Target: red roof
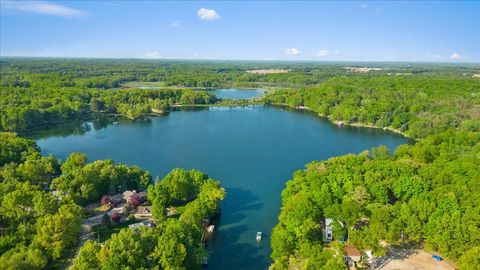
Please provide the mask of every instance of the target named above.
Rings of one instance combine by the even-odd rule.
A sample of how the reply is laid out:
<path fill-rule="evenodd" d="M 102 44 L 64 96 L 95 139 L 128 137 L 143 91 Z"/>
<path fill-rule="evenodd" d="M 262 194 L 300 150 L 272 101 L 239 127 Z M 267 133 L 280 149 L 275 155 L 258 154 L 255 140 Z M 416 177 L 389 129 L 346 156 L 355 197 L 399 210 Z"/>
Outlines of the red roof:
<path fill-rule="evenodd" d="M 346 245 L 345 245 L 344 249 L 348 256 L 353 257 L 357 256 L 361 256 L 361 254 L 359 250 L 355 247 L 348 244 Z"/>

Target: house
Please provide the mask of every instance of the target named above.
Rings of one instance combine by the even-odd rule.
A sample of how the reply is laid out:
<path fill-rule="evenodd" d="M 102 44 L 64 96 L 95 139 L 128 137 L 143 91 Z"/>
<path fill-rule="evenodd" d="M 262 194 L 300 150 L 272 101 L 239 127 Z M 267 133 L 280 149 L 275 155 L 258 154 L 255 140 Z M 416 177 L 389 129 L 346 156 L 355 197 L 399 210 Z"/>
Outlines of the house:
<path fill-rule="evenodd" d="M 117 205 L 123 201 L 123 194 L 119 193 L 114 195 L 113 195 L 109 197 L 109 199 L 112 205 L 116 206 Z"/>
<path fill-rule="evenodd" d="M 124 191 L 122 195 L 123 202 L 124 201 L 126 201 L 127 202 L 130 197 L 135 194 L 135 191 L 126 190 L 128 191 Z"/>
<path fill-rule="evenodd" d="M 146 227 L 153 228 L 153 223 L 152 223 L 148 221 L 144 221 L 142 222 L 131 224 L 128 226 L 130 229 L 134 229 L 142 227 Z"/>
<path fill-rule="evenodd" d="M 355 266 L 355 263 L 361 261 L 361 254 L 359 250 L 355 247 L 351 245 L 347 244 L 344 246 L 345 256 L 344 258 L 348 266 L 351 267 Z"/>
<path fill-rule="evenodd" d="M 147 192 L 143 191 L 142 192 L 138 192 L 135 194 L 141 204 L 147 201 Z"/>
<path fill-rule="evenodd" d="M 333 219 L 329 218 L 325 218 L 323 225 L 323 238 L 324 242 L 331 242 L 333 239 Z"/>
<path fill-rule="evenodd" d="M 167 207 L 166 210 L 167 213 L 166 213 L 168 217 L 171 216 L 176 215 L 177 213 L 177 209 L 174 207 Z"/>
<path fill-rule="evenodd" d="M 137 212 L 135 213 L 135 217 L 138 218 L 151 218 L 152 216 L 152 211 L 151 206 L 140 206 L 137 208 Z"/>
<path fill-rule="evenodd" d="M 143 192 L 137 192 L 134 190 L 132 191 L 128 190 L 124 192 L 123 191 L 122 197 L 123 201 L 128 202 L 131 200 L 132 196 L 134 196 L 138 199 L 138 203 L 141 204 L 147 201 L 147 192 L 141 191 Z"/>

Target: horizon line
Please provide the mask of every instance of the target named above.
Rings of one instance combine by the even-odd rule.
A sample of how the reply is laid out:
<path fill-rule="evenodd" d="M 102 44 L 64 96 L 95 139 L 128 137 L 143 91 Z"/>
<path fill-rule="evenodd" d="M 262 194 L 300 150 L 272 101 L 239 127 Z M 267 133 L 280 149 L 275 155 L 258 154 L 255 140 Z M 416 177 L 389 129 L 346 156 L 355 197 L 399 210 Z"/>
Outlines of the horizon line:
<path fill-rule="evenodd" d="M 130 60 L 159 61 L 230 61 L 253 62 L 299 62 L 336 63 L 414 63 L 437 64 L 480 64 L 480 62 L 460 61 L 439 61 L 417 60 L 324 60 L 302 59 L 235 59 L 213 58 L 155 58 L 133 57 L 100 57 L 78 56 L 26 56 L 4 55 L 0 55 L 0 58 L 22 58 L 45 59 L 72 59 L 111 60 Z"/>

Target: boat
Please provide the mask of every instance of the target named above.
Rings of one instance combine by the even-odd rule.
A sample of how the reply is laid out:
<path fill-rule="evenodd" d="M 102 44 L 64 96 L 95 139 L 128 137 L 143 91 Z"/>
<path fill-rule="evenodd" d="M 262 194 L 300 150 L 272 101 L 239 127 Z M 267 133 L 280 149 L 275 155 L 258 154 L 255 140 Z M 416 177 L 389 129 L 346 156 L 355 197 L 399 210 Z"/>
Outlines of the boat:
<path fill-rule="evenodd" d="M 116 122 L 113 122 L 114 125 L 118 124 L 118 122 L 114 121 Z"/>
<path fill-rule="evenodd" d="M 262 239 L 262 232 L 257 232 L 256 236 L 256 240 L 259 241 Z"/>
<path fill-rule="evenodd" d="M 208 266 L 208 261 L 207 257 L 202 257 L 201 262 L 201 267 L 203 268 L 207 268 Z"/>

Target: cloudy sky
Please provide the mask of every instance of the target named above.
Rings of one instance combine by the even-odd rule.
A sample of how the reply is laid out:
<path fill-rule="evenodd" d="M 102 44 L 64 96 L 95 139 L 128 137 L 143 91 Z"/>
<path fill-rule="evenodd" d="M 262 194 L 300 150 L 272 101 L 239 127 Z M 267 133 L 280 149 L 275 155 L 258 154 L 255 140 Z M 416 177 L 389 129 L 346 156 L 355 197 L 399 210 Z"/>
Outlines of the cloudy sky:
<path fill-rule="evenodd" d="M 191 1 L 187 2 L 123 1 L 10 1 L 0 0 L 0 55 L 5 56 L 83 57 L 120 58 L 217 59 L 356 61 L 409 61 L 480 62 L 480 1 L 469 1 L 407 2 L 403 1 L 385 2 L 311 2 L 275 2 L 271 1 L 255 2 L 211 2 Z"/>

